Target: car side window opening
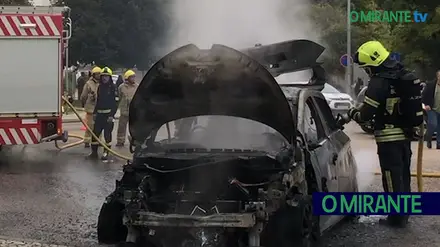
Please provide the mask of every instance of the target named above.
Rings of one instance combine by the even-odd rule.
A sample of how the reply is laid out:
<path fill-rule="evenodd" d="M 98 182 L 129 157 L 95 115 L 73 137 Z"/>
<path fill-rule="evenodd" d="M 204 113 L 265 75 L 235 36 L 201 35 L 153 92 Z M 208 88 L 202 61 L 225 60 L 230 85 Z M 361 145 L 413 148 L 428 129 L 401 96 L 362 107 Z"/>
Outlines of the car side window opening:
<path fill-rule="evenodd" d="M 325 99 L 320 98 L 316 97 L 315 100 L 320 110 L 322 116 L 322 122 L 325 122 L 330 132 L 329 134 L 334 131 L 338 130 L 337 124 L 335 119 L 330 108 L 327 103 Z"/>
<path fill-rule="evenodd" d="M 310 99 L 306 101 L 306 105 L 304 113 L 304 131 L 305 137 L 308 143 L 312 144 L 316 144 L 322 139 L 326 137 L 325 133 L 318 114 L 317 113 L 315 106 L 314 107 L 313 102 L 310 97 Z"/>

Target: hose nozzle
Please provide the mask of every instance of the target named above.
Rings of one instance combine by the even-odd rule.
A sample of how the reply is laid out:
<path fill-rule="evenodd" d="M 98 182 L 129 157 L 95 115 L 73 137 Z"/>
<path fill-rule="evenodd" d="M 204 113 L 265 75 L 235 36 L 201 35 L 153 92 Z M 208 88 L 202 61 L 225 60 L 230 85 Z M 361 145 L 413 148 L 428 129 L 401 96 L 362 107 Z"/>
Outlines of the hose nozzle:
<path fill-rule="evenodd" d="M 343 126 L 351 121 L 351 119 L 348 114 L 344 113 L 346 114 L 338 114 L 336 118 L 336 121 L 339 127 L 342 128 L 343 128 Z"/>

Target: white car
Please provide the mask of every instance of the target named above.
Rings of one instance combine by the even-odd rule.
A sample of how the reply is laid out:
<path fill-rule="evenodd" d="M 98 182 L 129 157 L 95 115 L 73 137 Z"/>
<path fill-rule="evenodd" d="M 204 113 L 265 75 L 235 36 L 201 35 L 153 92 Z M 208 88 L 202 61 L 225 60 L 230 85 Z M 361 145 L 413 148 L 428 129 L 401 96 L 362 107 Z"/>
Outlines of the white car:
<path fill-rule="evenodd" d="M 328 103 L 331 109 L 335 116 L 339 113 L 341 114 L 345 113 L 352 107 L 354 107 L 354 102 L 351 96 L 347 94 L 341 92 L 329 84 L 325 83 L 324 87 L 321 91 Z M 309 70 L 305 70 L 301 71 L 282 74 L 275 77 L 276 81 L 281 85 L 286 84 L 307 85 L 309 82 L 307 78 L 311 78 L 313 76 L 313 72 L 310 68 Z"/>
<path fill-rule="evenodd" d="M 338 90 L 332 86 L 330 84 L 326 83 L 322 91 L 321 91 L 326 99 L 331 109 L 336 116 L 339 112 L 340 113 L 342 114 L 347 112 L 351 107 L 354 107 L 354 102 L 351 96 L 345 93 L 343 93 Z"/>

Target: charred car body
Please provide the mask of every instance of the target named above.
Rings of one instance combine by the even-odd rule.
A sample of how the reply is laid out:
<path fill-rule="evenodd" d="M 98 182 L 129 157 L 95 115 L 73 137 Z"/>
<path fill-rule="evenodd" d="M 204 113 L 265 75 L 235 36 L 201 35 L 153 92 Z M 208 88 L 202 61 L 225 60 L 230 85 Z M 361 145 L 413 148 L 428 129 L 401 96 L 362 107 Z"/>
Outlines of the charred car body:
<path fill-rule="evenodd" d="M 308 246 L 319 239 L 321 233 L 341 220 L 341 216 L 312 216 L 312 192 L 323 191 L 357 191 L 356 168 L 350 148 L 350 140 L 337 126 L 330 109 L 319 89 L 325 82 L 325 74 L 316 60 L 324 50 L 322 46 L 307 40 L 295 40 L 266 46 L 261 46 L 240 51 L 221 45 L 215 45 L 209 50 L 201 50 L 193 45 L 184 46 L 167 55 L 154 65 L 143 79 L 130 106 L 130 132 L 134 145 L 133 161 L 125 165 L 123 178 L 117 181 L 115 191 L 108 196 L 100 212 L 98 223 L 98 238 L 100 242 L 110 244 L 121 242 L 122 246 L 186 247 L 200 246 L 221 247 L 279 247 Z M 277 74 L 299 70 L 311 67 L 315 73 L 308 88 L 300 88 L 295 85 L 279 86 L 273 77 Z"/>

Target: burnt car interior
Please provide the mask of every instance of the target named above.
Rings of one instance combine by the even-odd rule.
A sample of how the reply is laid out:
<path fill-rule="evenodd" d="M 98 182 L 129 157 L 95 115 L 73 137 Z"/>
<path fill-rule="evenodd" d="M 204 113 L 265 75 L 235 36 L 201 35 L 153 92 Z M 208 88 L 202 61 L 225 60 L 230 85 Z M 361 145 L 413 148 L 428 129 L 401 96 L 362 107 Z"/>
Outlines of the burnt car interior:
<path fill-rule="evenodd" d="M 274 79 L 275 75 L 311 67 L 314 73 L 308 87 L 319 88 L 325 84 L 325 72 L 316 60 L 323 51 L 323 47 L 309 40 L 295 40 L 266 46 L 260 46 L 238 51 L 225 46 L 215 45 L 209 50 L 201 50 L 193 45 L 184 46 L 170 53 L 155 64 L 143 79 L 130 105 L 130 133 L 134 146 L 133 161 L 125 165 L 123 177 L 116 182 L 116 189 L 107 199 L 101 210 L 98 221 L 98 240 L 107 244 L 121 243 L 125 246 L 183 247 L 282 247 L 305 246 L 320 236 L 319 221 L 311 213 L 311 192 L 321 190 L 314 182 L 314 172 L 304 145 L 311 151 L 326 144 L 322 140 L 328 138 L 328 129 L 333 123 L 325 123 L 319 114 L 329 117 L 316 106 L 320 99 L 312 96 L 306 101 L 302 122 L 297 122 L 297 106 L 286 96 L 286 90 L 293 95 L 301 85 L 286 85 L 281 88 Z M 304 137 L 297 133 L 300 124 L 303 132 Z"/>

